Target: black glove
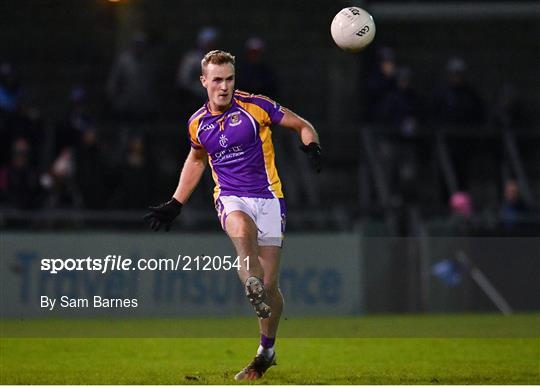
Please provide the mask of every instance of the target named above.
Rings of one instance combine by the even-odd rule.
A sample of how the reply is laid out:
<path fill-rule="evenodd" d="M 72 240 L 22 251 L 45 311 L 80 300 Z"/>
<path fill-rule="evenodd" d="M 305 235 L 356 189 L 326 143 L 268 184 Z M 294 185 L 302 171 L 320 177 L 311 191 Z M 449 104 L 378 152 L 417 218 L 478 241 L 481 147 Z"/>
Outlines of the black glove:
<path fill-rule="evenodd" d="M 310 161 L 312 166 L 317 173 L 320 173 L 322 169 L 322 165 L 321 154 L 322 150 L 319 144 L 315 142 L 312 142 L 308 145 L 301 144 L 300 149 L 306 153 Z"/>
<path fill-rule="evenodd" d="M 144 215 L 143 219 L 148 222 L 150 226 L 154 231 L 158 231 L 163 224 L 165 229 L 165 230 L 169 232 L 171 225 L 172 221 L 181 213 L 182 203 L 178 202 L 174 197 L 169 201 L 164 203 L 157 206 L 150 206 L 149 208 L 150 212 Z"/>

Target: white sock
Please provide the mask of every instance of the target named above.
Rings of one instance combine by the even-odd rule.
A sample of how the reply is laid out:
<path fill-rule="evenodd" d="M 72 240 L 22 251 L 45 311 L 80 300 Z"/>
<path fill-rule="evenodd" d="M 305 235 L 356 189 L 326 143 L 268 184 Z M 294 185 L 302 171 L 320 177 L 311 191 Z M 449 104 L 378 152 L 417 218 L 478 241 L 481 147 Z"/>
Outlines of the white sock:
<path fill-rule="evenodd" d="M 257 351 L 257 355 L 262 355 L 269 359 L 274 355 L 274 347 L 269 348 L 265 348 L 261 345 L 260 344 Z"/>

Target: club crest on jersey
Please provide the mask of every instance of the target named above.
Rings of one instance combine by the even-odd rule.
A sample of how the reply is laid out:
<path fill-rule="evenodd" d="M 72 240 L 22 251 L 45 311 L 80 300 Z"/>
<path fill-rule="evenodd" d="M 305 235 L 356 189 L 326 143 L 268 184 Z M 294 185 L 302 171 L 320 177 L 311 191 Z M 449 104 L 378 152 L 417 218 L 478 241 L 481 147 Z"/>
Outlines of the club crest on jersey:
<path fill-rule="evenodd" d="M 242 121 L 240 119 L 240 113 L 238 112 L 234 112 L 236 113 L 231 113 L 228 117 L 230 120 L 229 126 L 233 126 L 232 127 L 239 125 Z"/>
<path fill-rule="evenodd" d="M 222 134 L 220 137 L 219 142 L 220 145 L 225 148 L 226 147 L 227 147 L 229 139 L 228 141 L 228 138 L 224 135 L 226 134 Z"/>

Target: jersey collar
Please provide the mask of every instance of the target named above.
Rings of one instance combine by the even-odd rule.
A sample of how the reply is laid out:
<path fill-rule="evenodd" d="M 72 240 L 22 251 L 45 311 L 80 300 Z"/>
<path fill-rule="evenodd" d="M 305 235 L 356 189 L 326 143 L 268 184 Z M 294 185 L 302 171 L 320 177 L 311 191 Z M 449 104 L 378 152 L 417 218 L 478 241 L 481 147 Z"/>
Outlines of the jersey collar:
<path fill-rule="evenodd" d="M 218 116 L 224 114 L 225 114 L 230 111 L 231 108 L 236 104 L 234 96 L 234 93 L 233 96 L 231 100 L 231 102 L 226 110 L 222 112 L 214 111 L 212 111 L 209 105 L 209 101 L 207 100 L 205 104 L 205 107 L 208 113 L 212 116 Z"/>

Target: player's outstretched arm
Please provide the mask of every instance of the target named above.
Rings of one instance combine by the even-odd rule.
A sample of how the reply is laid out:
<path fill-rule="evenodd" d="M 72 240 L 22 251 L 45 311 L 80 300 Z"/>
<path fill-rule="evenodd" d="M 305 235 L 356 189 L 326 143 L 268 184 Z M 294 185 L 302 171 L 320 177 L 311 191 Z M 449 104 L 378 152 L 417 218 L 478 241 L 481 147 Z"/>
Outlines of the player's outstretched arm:
<path fill-rule="evenodd" d="M 207 153 L 202 149 L 196 149 L 192 148 L 185 162 L 181 172 L 179 182 L 172 199 L 157 206 L 149 207 L 150 212 L 143 217 L 154 231 L 158 231 L 163 224 L 166 231 L 170 231 L 169 230 L 173 221 L 181 212 L 182 206 L 189 198 L 199 182 L 205 169 L 207 162 Z"/>
<path fill-rule="evenodd" d="M 321 154 L 322 150 L 321 148 L 318 134 L 311 123 L 301 117 L 288 109 L 284 109 L 284 115 L 279 125 L 295 130 L 299 135 L 302 142 L 300 149 L 305 152 L 308 156 L 314 169 L 318 173 L 322 170 Z"/>
<path fill-rule="evenodd" d="M 207 152 L 203 149 L 199 149 L 191 148 L 191 150 L 187 157 L 181 172 L 178 185 L 172 197 L 180 203 L 185 204 L 197 186 L 205 170 L 208 160 Z"/>
<path fill-rule="evenodd" d="M 295 130 L 299 135 L 303 144 L 308 145 L 313 142 L 319 144 L 319 138 L 317 133 L 312 124 L 306 120 L 290 110 L 283 107 L 284 115 L 279 125 Z"/>

